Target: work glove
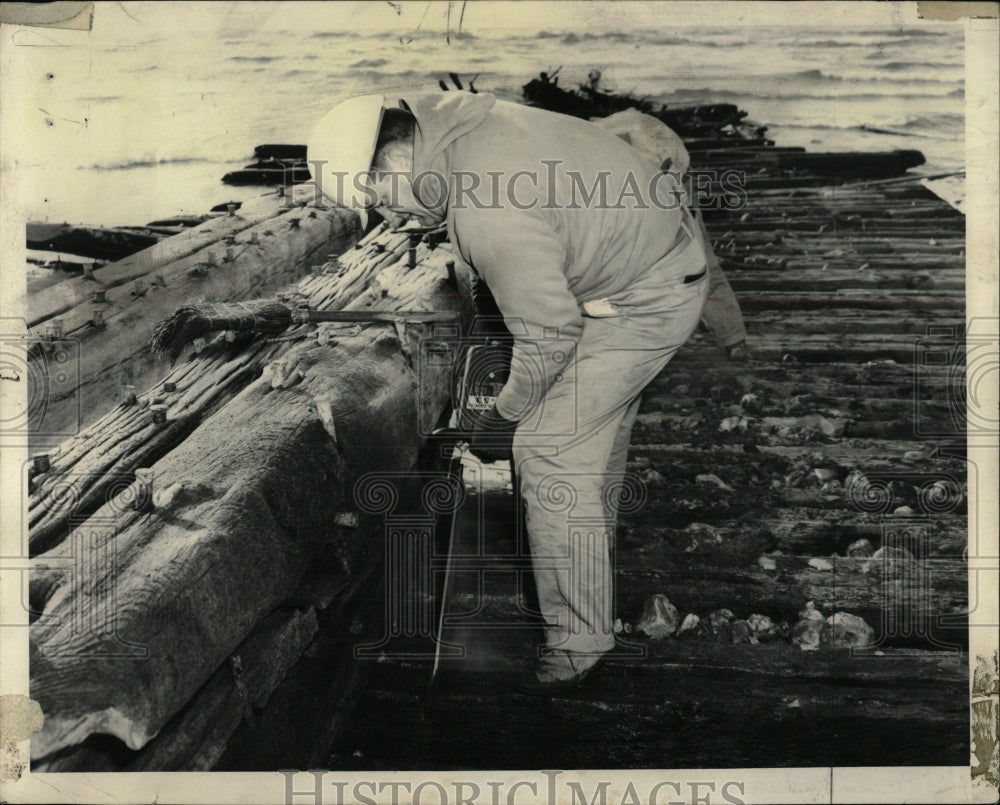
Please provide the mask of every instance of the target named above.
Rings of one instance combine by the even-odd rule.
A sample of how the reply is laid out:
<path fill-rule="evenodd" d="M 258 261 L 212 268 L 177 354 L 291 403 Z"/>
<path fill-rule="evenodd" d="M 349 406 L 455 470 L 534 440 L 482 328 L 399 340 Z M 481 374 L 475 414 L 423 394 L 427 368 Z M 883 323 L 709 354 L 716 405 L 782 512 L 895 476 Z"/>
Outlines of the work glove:
<path fill-rule="evenodd" d="M 512 444 L 517 425 L 514 421 L 508 420 L 498 413 L 495 404 L 490 410 L 481 413 L 477 412 L 475 416 L 475 428 L 470 435 L 469 446 L 470 452 L 480 460 L 490 462 L 504 460 L 510 460 L 512 456 Z"/>

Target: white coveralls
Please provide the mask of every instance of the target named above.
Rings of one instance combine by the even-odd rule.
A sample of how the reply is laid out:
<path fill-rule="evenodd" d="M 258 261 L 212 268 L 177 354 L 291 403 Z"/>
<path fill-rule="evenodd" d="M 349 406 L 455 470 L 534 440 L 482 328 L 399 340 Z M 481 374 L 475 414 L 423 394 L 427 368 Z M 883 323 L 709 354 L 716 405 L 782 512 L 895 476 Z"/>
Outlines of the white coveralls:
<path fill-rule="evenodd" d="M 671 178 L 627 143 L 585 121 L 501 101 L 488 94 L 451 93 L 407 97 L 404 102 L 417 119 L 413 172 L 415 197 L 446 220 L 453 245 L 489 286 L 515 340 L 510 378 L 498 398 L 497 412 L 518 423 L 513 452 L 525 506 L 533 565 L 548 647 L 597 655 L 614 647 L 611 542 L 630 436 L 643 390 L 695 330 L 707 295 L 706 258 L 700 231 L 680 202 Z M 429 171 L 447 179 L 421 180 Z"/>

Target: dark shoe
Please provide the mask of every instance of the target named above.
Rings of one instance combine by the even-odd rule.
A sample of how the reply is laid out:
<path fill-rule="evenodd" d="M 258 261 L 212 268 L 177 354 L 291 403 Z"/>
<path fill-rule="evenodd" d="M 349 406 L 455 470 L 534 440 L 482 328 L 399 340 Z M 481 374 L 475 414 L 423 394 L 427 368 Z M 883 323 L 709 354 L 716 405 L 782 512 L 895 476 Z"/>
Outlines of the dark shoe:
<path fill-rule="evenodd" d="M 544 696 L 551 695 L 574 688 L 584 681 L 600 660 L 601 655 L 582 654 L 558 649 L 549 649 L 544 652 L 536 670 L 516 680 L 513 688 L 518 692 L 530 695 Z"/>
<path fill-rule="evenodd" d="M 753 362 L 753 356 L 745 340 L 732 345 L 727 348 L 727 360 L 739 362 Z"/>

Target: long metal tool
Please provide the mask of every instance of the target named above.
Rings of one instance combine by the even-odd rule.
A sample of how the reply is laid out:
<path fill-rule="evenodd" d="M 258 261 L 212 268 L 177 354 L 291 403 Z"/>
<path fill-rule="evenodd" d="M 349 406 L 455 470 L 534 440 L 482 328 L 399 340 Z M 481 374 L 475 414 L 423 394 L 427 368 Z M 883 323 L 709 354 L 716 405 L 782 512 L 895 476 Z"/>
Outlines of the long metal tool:
<path fill-rule="evenodd" d="M 434 660 L 424 700 L 429 701 L 441 662 L 443 642 L 443 633 L 447 599 L 451 591 L 454 554 L 458 518 L 457 514 L 462 496 L 456 494 L 454 507 L 439 519 L 438 525 L 435 529 L 435 553 L 446 555 L 445 568 L 438 581 L 435 575 Z M 463 479 L 462 454 L 461 443 L 468 441 L 469 434 L 454 428 L 442 428 L 432 433 L 430 439 L 435 449 L 435 463 L 442 460 L 450 482 L 462 485 Z"/>

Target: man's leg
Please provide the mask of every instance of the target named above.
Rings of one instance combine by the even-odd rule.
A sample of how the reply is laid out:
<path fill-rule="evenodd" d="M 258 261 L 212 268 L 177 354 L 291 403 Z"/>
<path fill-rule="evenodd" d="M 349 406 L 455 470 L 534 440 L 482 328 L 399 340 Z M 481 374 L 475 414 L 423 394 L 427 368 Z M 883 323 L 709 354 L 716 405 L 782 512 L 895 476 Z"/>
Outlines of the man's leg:
<path fill-rule="evenodd" d="M 612 614 L 613 601 L 610 542 L 617 501 L 608 491 L 623 474 L 629 434 L 636 415 L 639 394 L 684 343 L 697 324 L 707 284 L 703 281 L 671 288 L 672 307 L 656 315 L 618 317 L 603 319 L 587 318 L 572 368 L 548 392 L 533 433 L 520 427 L 514 441 L 514 455 L 521 483 L 540 606 L 546 622 L 546 646 L 574 655 L 573 671 L 586 668 L 614 646 Z"/>

